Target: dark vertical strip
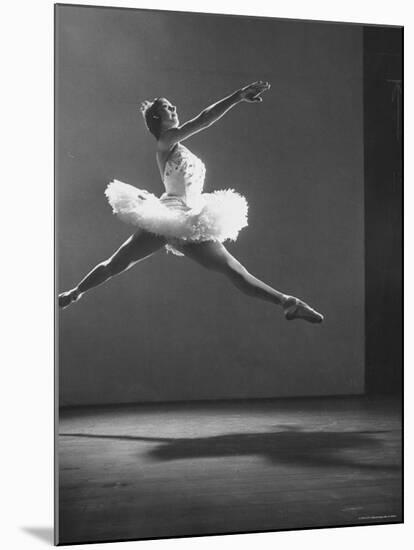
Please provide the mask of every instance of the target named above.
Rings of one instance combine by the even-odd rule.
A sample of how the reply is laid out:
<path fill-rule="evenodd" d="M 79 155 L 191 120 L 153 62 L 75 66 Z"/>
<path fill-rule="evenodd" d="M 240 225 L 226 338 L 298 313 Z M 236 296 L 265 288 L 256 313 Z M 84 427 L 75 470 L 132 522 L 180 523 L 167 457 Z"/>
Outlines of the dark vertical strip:
<path fill-rule="evenodd" d="M 402 64 L 403 28 L 364 26 L 364 134 L 365 190 L 366 329 L 366 392 L 371 393 L 395 393 L 401 391 L 403 354 L 402 345 L 403 324 L 402 309 L 402 251 L 403 158 L 403 68 Z"/>
<path fill-rule="evenodd" d="M 56 179 L 57 175 L 56 156 L 56 137 L 57 133 L 56 120 L 57 103 L 58 99 L 56 94 L 57 89 L 57 11 L 59 8 L 55 3 L 54 8 L 54 29 L 53 42 L 54 46 L 53 57 L 53 95 L 54 99 L 53 138 L 53 144 L 54 150 L 53 154 L 54 162 L 53 166 L 54 182 L 53 190 L 54 212 L 54 271 L 53 275 L 54 285 L 54 352 L 54 371 L 53 376 L 54 398 L 54 418 L 53 422 L 54 428 L 54 446 L 53 467 L 54 471 L 53 482 L 54 499 L 53 520 L 53 529 L 54 545 L 59 545 L 59 472 L 58 449 L 59 413 L 59 403 L 58 399 L 59 393 L 59 375 L 58 371 L 59 367 L 58 358 L 58 330 L 57 291 L 57 223 L 56 214 L 57 210 L 56 193 Z"/>

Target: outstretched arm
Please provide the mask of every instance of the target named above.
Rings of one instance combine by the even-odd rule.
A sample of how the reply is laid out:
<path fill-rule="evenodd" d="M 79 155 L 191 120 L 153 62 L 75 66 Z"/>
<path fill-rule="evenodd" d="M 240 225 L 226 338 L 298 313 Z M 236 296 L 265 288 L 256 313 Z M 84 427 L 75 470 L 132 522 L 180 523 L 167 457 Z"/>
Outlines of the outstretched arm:
<path fill-rule="evenodd" d="M 244 101 L 252 103 L 262 101 L 261 94 L 270 88 L 269 82 L 257 81 L 238 90 L 232 94 L 211 105 L 203 110 L 199 115 L 180 126 L 176 128 L 172 128 L 163 133 L 158 142 L 160 147 L 164 149 L 170 149 L 175 143 L 180 142 L 197 133 L 209 127 L 217 121 L 233 107 L 237 104 Z"/>

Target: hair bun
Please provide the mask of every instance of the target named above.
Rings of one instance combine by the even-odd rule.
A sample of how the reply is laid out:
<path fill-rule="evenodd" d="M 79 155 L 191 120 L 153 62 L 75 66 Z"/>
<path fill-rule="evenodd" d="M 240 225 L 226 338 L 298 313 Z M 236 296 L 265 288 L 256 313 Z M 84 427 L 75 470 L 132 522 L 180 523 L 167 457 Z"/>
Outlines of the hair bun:
<path fill-rule="evenodd" d="M 152 101 L 146 100 L 140 104 L 140 110 L 145 122 L 147 129 L 158 139 L 159 134 L 160 118 L 159 114 L 157 113 L 158 103 L 157 105 L 158 98 L 156 98 Z"/>
<path fill-rule="evenodd" d="M 152 106 L 154 102 L 153 102 L 146 100 L 142 102 L 140 106 L 140 110 L 143 115 L 145 115 L 146 111 Z"/>

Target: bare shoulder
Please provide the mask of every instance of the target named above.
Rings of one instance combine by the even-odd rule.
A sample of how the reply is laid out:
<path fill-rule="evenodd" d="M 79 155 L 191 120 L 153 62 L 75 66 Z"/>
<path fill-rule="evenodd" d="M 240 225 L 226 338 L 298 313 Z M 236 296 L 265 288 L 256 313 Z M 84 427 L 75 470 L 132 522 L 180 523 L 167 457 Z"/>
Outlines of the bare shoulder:
<path fill-rule="evenodd" d="M 170 156 L 175 148 L 176 144 L 173 145 L 167 148 L 162 143 L 161 146 L 157 140 L 156 159 L 160 172 L 162 178 L 163 175 L 165 170 L 165 166 Z"/>
<path fill-rule="evenodd" d="M 157 151 L 163 152 L 170 151 L 179 140 L 179 133 L 178 128 L 170 128 L 162 133 L 162 134 L 157 141 Z"/>

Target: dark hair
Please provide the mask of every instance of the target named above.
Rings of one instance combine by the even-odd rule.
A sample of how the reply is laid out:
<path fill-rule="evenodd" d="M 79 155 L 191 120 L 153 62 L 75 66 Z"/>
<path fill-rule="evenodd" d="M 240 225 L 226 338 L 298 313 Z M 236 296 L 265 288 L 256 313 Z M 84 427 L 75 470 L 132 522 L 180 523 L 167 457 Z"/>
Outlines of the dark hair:
<path fill-rule="evenodd" d="M 160 138 L 161 128 L 161 122 L 162 120 L 159 114 L 159 106 L 161 99 L 156 97 L 152 102 L 146 101 L 141 104 L 141 111 L 144 118 L 147 129 L 153 134 L 156 139 Z"/>

